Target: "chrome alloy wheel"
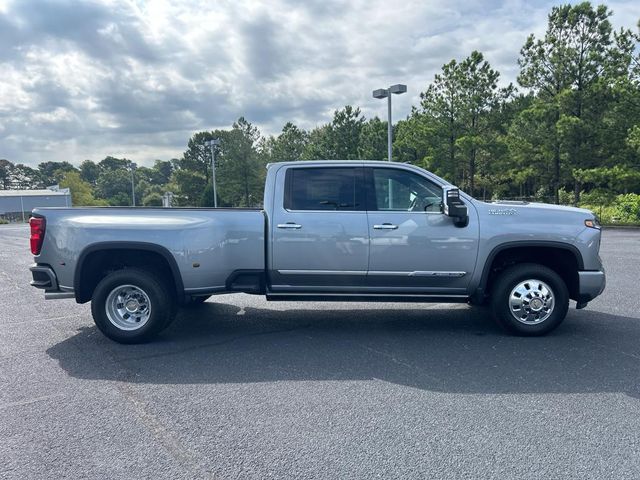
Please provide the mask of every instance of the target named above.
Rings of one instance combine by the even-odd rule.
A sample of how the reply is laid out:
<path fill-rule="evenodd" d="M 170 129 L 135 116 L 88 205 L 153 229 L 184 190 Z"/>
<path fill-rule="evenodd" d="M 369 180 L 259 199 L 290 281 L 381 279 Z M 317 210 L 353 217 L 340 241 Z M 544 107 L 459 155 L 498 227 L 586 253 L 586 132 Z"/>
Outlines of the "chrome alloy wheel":
<path fill-rule="evenodd" d="M 120 285 L 112 290 L 107 297 L 105 304 L 107 317 L 112 324 L 119 329 L 129 331 L 136 330 L 144 326 L 150 318 L 151 310 L 150 301 L 148 296 L 143 290 L 136 286 L 132 285 Z"/>
<path fill-rule="evenodd" d="M 545 282 L 534 279 L 529 279 L 521 282 L 515 286 L 510 295 L 509 302 L 510 311 L 513 317 L 520 322 L 527 325 L 534 325 L 544 322 L 552 314 L 554 307 L 554 292 Z"/>

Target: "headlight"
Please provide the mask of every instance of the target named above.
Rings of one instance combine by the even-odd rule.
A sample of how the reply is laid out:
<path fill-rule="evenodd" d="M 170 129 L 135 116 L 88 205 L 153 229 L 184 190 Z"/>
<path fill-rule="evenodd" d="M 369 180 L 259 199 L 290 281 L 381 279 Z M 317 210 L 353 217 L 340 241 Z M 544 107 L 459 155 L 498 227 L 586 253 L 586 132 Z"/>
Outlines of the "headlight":
<path fill-rule="evenodd" d="M 600 230 L 601 228 L 601 226 L 596 217 L 592 219 L 588 219 L 584 221 L 586 227 L 592 228 Z"/>

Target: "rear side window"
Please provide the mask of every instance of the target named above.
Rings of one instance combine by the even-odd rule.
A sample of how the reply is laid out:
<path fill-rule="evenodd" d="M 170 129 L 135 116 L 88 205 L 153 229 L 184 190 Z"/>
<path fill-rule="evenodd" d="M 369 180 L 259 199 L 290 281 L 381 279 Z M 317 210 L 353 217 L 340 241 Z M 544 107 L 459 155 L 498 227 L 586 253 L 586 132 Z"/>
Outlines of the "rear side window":
<path fill-rule="evenodd" d="M 324 210 L 357 211 L 364 210 L 364 198 L 362 186 L 363 168 L 339 167 L 333 168 L 321 167 L 319 168 L 291 168 L 286 172 L 284 207 L 289 210 Z"/>

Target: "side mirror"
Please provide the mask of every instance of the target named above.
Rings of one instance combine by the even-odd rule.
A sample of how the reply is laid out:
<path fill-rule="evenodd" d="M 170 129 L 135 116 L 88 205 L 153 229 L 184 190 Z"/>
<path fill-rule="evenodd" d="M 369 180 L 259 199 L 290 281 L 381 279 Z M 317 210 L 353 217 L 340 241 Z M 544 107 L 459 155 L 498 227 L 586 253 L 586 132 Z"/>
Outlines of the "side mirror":
<path fill-rule="evenodd" d="M 445 216 L 446 215 L 453 218 L 455 226 L 460 227 L 465 227 L 468 223 L 469 220 L 467 207 L 460 198 L 459 189 L 451 186 L 445 186 L 443 189 L 443 198 L 442 202 Z"/>

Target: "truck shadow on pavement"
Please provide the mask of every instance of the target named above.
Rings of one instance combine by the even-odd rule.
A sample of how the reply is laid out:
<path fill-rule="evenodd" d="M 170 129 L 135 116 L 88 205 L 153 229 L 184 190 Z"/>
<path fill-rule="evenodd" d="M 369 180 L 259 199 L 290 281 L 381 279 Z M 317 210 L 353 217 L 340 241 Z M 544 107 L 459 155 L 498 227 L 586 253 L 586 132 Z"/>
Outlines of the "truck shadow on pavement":
<path fill-rule="evenodd" d="M 326 309 L 273 310 L 265 308 L 248 308 L 208 302 L 198 307 L 180 312 L 175 323 L 154 342 L 142 345 L 119 345 L 108 340 L 93 326 L 83 328 L 75 335 L 49 348 L 47 352 L 71 376 L 83 379 L 162 384 L 237 383 L 290 381 L 341 381 L 376 380 L 439 392 L 473 394 L 623 392 L 640 398 L 640 319 L 612 315 L 586 310 L 580 312 L 570 311 L 567 319 L 556 331 L 546 337 L 524 338 L 505 335 L 492 321 L 488 310 L 463 306 L 439 309 L 419 307 L 378 310 L 369 309 L 333 310 L 329 304 Z"/>

